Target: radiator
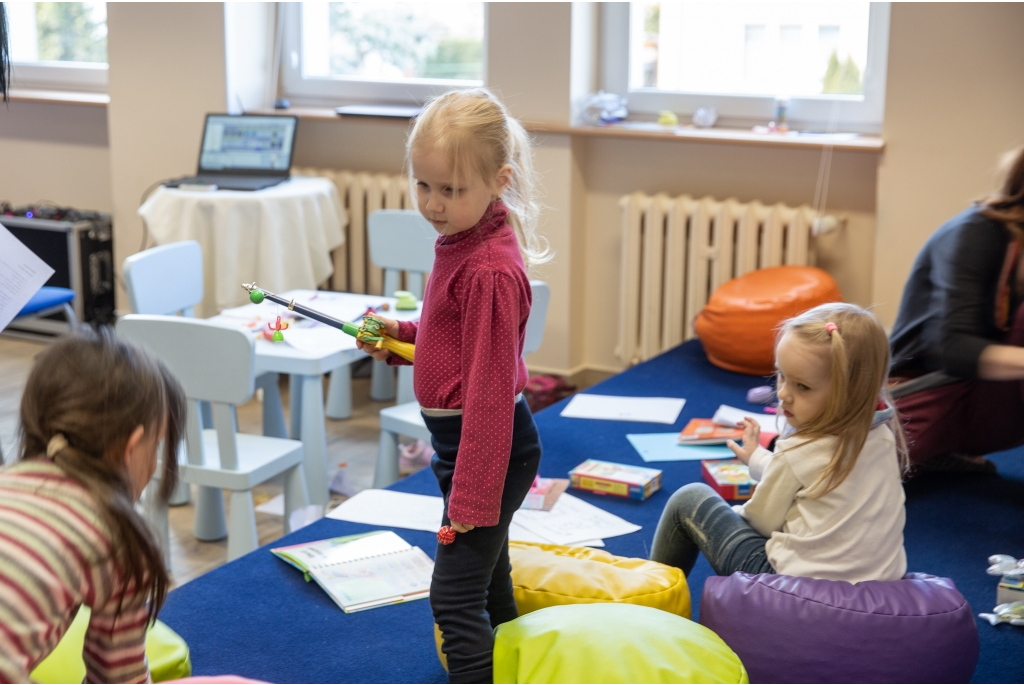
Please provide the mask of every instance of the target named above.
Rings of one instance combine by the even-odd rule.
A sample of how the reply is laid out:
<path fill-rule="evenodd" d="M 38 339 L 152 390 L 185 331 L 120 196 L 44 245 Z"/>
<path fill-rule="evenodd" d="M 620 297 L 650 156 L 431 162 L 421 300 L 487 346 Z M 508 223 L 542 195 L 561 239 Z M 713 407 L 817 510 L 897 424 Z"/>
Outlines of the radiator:
<path fill-rule="evenodd" d="M 308 168 L 293 168 L 292 175 L 327 177 L 335 183 L 348 217 L 348 226 L 344 229 L 345 243 L 333 252 L 334 273 L 331 279 L 331 289 L 336 291 L 369 294 L 383 294 L 383 270 L 372 264 L 369 258 L 366 227 L 369 214 L 378 209 L 405 209 L 414 208 L 409 198 L 408 178 L 404 176 L 340 170 Z"/>
<path fill-rule="evenodd" d="M 813 210 L 805 204 L 795 208 L 779 204 L 768 206 L 756 201 L 743 204 L 734 199 L 720 201 L 710 197 L 648 195 L 638 192 L 620 198 L 623 224 L 621 260 L 619 358 L 632 366 L 695 336 L 693 322 L 711 294 L 724 282 L 759 268 L 788 264 L 801 265 L 814 264 L 812 228 L 816 226 L 835 227 L 838 223 L 831 216 L 815 223 Z"/>

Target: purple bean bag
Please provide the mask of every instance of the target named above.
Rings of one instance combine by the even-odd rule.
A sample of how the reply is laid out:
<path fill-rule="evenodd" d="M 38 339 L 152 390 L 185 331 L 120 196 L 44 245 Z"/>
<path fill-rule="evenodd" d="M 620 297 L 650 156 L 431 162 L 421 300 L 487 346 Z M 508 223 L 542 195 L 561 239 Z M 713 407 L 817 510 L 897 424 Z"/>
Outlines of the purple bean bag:
<path fill-rule="evenodd" d="M 700 608 L 700 623 L 715 632 L 735 651 L 748 671 L 751 683 L 924 683 L 969 682 L 979 656 L 979 639 L 972 609 L 951 580 L 914 572 L 897 581 L 845 582 L 766 574 L 737 573 L 727 577 L 710 577 L 705 581 Z"/>

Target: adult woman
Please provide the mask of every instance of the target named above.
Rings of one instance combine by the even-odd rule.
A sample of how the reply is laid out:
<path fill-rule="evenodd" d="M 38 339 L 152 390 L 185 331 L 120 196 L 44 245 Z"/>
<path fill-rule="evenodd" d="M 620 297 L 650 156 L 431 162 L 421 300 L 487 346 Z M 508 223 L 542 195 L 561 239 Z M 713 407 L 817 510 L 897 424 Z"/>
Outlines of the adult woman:
<path fill-rule="evenodd" d="M 904 421 L 912 462 L 944 470 L 995 471 L 983 455 L 1024 444 L 1024 223 L 1024 146 L 1006 155 L 1005 178 L 999 189 L 949 221 L 931 236 L 915 261 L 890 338 L 893 359 L 891 377 L 918 378 L 918 386 L 939 386 L 907 393 L 897 385 L 897 408 Z"/>

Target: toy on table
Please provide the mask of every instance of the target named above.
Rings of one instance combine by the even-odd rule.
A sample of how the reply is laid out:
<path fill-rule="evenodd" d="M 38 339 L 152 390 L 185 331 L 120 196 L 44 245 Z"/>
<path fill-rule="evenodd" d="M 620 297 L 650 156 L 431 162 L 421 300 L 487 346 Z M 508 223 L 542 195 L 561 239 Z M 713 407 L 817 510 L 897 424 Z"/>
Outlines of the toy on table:
<path fill-rule="evenodd" d="M 282 331 L 289 327 L 289 323 L 282 323 L 282 316 L 276 316 L 276 324 L 267 324 L 268 329 L 273 330 L 272 341 L 275 342 L 282 342 L 284 338 Z"/>
<path fill-rule="evenodd" d="M 403 342 L 386 335 L 384 322 L 371 312 L 365 315 L 360 326 L 336 319 L 311 308 L 302 305 L 260 288 L 255 283 L 241 284 L 249 293 L 250 301 L 256 304 L 262 303 L 265 299 L 286 306 L 290 311 L 331 326 L 366 343 L 371 343 L 378 349 L 385 349 L 410 362 L 414 361 L 414 344 Z"/>
<path fill-rule="evenodd" d="M 394 295 L 397 299 L 395 307 L 398 311 L 407 310 L 415 310 L 418 305 L 416 297 L 409 291 L 400 290 L 395 292 Z"/>

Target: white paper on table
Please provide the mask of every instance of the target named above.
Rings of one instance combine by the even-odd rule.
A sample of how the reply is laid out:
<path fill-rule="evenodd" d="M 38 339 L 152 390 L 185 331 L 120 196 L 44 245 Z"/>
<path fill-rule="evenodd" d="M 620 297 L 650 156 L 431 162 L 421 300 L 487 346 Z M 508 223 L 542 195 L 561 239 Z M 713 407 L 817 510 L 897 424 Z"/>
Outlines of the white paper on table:
<path fill-rule="evenodd" d="M 284 341 L 296 349 L 311 354 L 319 354 L 340 349 L 355 349 L 357 343 L 355 338 L 331 326 L 313 321 L 314 325 L 304 327 L 293 326 L 283 332 Z"/>
<path fill-rule="evenodd" d="M 0 330 L 4 329 L 16 316 L 53 274 L 54 270 L 15 237 L 8 229 L 0 224 Z"/>
<path fill-rule="evenodd" d="M 657 397 L 631 397 L 578 394 L 573 397 L 560 414 L 563 417 L 607 420 L 632 421 L 669 424 L 675 423 L 685 403 L 686 399 Z"/>
<path fill-rule="evenodd" d="M 508 535 L 510 541 L 528 542 L 544 544 L 556 544 L 551 540 L 528 529 L 513 520 L 510 524 Z M 600 547 L 605 547 L 604 540 L 587 540 L 575 543 L 576 546 Z"/>
<path fill-rule="evenodd" d="M 255 507 L 255 511 L 272 515 L 280 516 L 284 517 L 284 493 L 275 496 L 263 503 Z"/>
<path fill-rule="evenodd" d="M 784 416 L 750 412 L 726 405 L 721 405 L 712 418 L 714 423 L 727 426 L 740 426 L 744 417 L 750 417 L 758 423 L 762 432 L 783 434 L 787 424 Z"/>
<path fill-rule="evenodd" d="M 640 530 L 641 526 L 629 522 L 567 493 L 563 493 L 549 512 L 537 510 L 519 510 L 514 514 L 513 521 L 534 533 L 557 544 L 569 545 L 628 534 Z"/>
<path fill-rule="evenodd" d="M 379 526 L 413 529 L 436 533 L 441 526 L 443 514 L 443 501 L 441 497 L 420 495 L 377 489 L 368 489 L 360 492 L 337 507 L 327 514 L 327 518 Z"/>

